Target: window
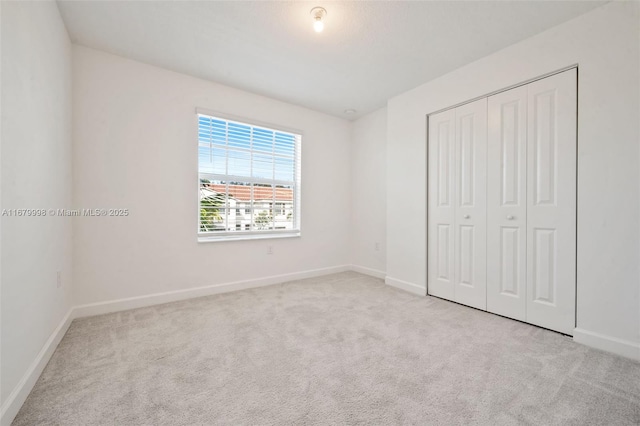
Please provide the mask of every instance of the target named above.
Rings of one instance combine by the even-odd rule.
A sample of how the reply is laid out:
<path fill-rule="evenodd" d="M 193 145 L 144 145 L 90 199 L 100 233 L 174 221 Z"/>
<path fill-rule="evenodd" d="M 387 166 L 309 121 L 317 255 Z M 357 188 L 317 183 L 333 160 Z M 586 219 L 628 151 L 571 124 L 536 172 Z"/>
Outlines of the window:
<path fill-rule="evenodd" d="M 286 236 L 297 236 L 300 232 L 300 166 L 301 134 L 250 124 L 198 112 L 199 223 L 198 238 L 205 240 Z"/>

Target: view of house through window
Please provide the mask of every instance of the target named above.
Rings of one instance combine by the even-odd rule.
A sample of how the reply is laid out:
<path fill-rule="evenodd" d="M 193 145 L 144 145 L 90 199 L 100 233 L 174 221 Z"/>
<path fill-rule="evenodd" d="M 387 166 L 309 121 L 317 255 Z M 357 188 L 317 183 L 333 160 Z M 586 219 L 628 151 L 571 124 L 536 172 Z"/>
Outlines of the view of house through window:
<path fill-rule="evenodd" d="M 272 233 L 298 233 L 300 229 L 299 199 L 300 181 L 300 135 L 259 126 L 220 118 L 198 113 L 199 195 L 199 236 L 257 235 Z"/>

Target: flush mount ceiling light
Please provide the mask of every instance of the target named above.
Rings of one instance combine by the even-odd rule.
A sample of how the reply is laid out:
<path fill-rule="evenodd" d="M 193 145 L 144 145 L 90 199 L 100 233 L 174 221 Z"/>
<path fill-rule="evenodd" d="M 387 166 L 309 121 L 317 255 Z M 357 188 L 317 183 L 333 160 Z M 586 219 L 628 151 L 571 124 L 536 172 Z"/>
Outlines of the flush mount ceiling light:
<path fill-rule="evenodd" d="M 310 14 L 312 15 L 314 22 L 313 26 L 315 31 L 319 33 L 323 31 L 324 26 L 323 19 L 327 14 L 327 12 L 324 8 L 320 7 L 315 7 L 311 10 Z"/>

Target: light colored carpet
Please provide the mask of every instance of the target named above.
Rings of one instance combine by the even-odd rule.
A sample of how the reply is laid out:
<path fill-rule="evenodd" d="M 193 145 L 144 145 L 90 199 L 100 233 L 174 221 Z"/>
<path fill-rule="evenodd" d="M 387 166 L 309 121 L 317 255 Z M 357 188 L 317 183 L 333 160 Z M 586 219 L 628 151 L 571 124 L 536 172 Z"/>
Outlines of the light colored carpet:
<path fill-rule="evenodd" d="M 230 424 L 235 425 L 302 424 L 530 424 L 621 425 L 640 424 L 640 363 L 580 346 L 566 336 L 441 300 L 416 296 L 385 286 L 381 280 L 351 272 L 88 318 L 75 320 L 15 420 L 13 425 L 191 425 Z"/>

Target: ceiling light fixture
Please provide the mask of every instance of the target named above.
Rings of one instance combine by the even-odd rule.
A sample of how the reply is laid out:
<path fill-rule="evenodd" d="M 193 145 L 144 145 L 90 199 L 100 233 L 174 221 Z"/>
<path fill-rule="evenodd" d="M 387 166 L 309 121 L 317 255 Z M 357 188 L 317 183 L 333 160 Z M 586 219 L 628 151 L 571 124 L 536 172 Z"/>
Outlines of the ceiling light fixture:
<path fill-rule="evenodd" d="M 310 12 L 314 20 L 314 24 L 313 25 L 315 32 L 322 32 L 324 27 L 323 18 L 327 15 L 327 11 L 324 8 L 320 7 L 314 7 Z"/>
<path fill-rule="evenodd" d="M 348 115 L 357 113 L 355 109 L 347 109 L 343 111 L 345 112 L 344 113 Z"/>

